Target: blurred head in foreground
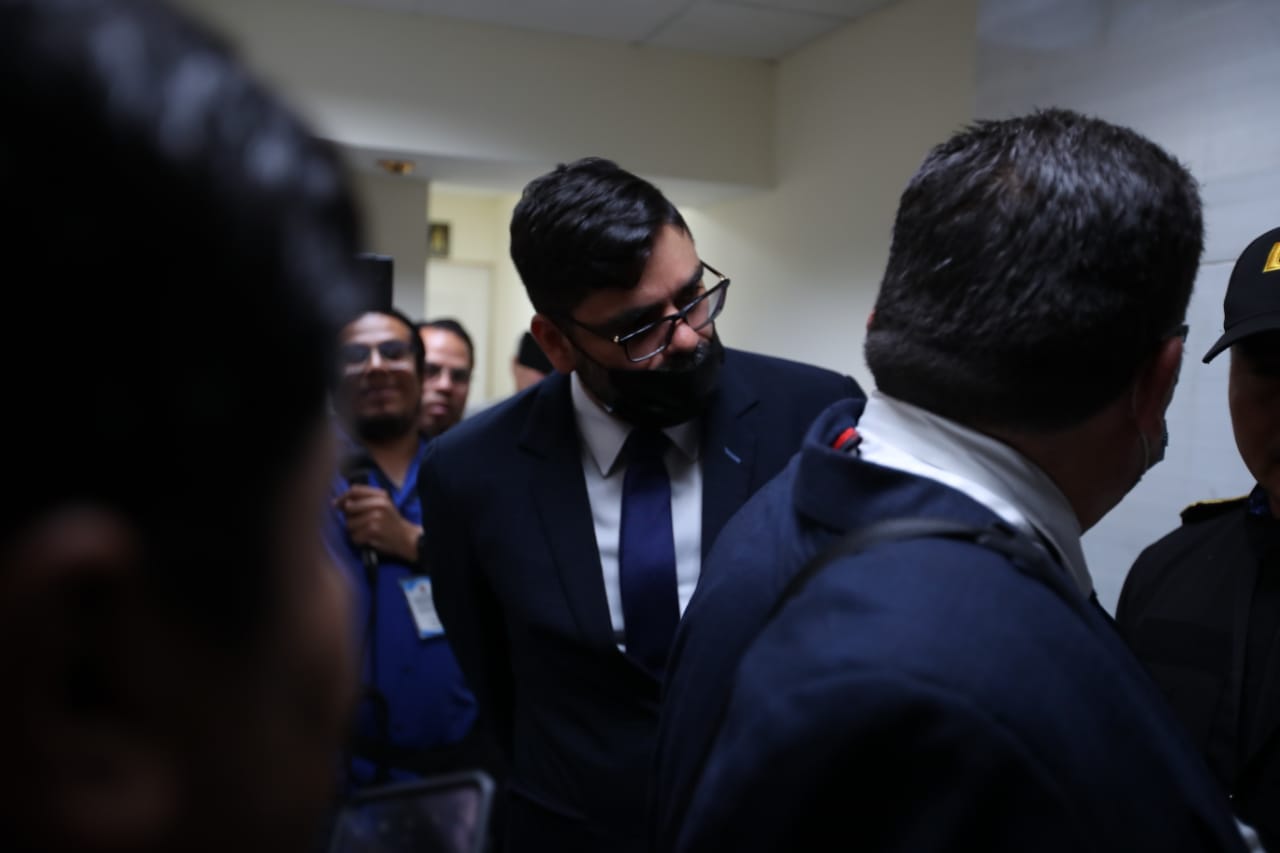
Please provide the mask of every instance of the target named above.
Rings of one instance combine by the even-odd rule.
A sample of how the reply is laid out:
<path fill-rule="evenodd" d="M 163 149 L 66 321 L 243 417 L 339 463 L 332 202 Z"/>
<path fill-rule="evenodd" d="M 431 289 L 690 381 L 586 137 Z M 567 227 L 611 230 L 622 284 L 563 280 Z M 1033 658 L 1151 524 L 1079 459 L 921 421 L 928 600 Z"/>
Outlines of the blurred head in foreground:
<path fill-rule="evenodd" d="M 351 690 L 345 591 L 322 551 L 319 522 L 331 471 L 324 401 L 339 327 L 350 314 L 358 225 L 343 174 L 333 153 L 204 31 L 164 8 L 131 0 L 0 0 L 0 192 L 7 328 L 0 341 L 9 366 L 10 505 L 0 517 L 0 729 L 7 769 L 0 787 L 0 846 L 4 849 L 290 850 L 310 845 L 314 818 L 327 805 Z"/>

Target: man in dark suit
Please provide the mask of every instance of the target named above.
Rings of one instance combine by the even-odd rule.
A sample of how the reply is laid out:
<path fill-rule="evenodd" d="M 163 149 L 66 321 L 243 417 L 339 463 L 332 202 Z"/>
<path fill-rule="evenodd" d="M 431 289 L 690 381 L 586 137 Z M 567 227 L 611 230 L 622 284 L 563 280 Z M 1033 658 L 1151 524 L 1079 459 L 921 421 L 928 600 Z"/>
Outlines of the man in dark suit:
<path fill-rule="evenodd" d="M 1258 236 L 1244 251 L 1234 266 L 1225 298 L 1225 333 L 1204 357 L 1205 363 L 1230 348 L 1229 405 L 1238 451 L 1257 484 L 1250 495 L 1238 499 L 1195 504 L 1182 512 L 1183 526 L 1143 551 L 1127 578 L 1117 610 L 1117 622 L 1126 640 L 1160 687 L 1231 799 L 1239 817 L 1256 828 L 1267 849 L 1280 850 L 1280 463 L 1280 243 L 1280 227 Z"/>
<path fill-rule="evenodd" d="M 657 778 L 658 849 L 682 851 L 852 849 L 875 851 L 1027 851 L 1240 850 L 1243 844 L 1224 797 L 1094 598 L 1079 536 L 1117 503 L 1161 455 L 1164 416 L 1181 362 L 1183 321 L 1204 238 L 1195 180 L 1174 159 L 1132 131 L 1056 109 L 1006 121 L 981 122 L 933 149 L 902 195 L 887 267 L 866 340 L 866 358 L 879 387 L 866 403 L 836 404 L 814 426 L 798 459 L 747 503 L 718 540 L 676 640 L 663 715 Z M 846 547 L 837 557 L 803 568 L 834 541 Z"/>
<path fill-rule="evenodd" d="M 646 847 L 645 809 L 660 686 L 671 635 L 699 577 L 701 560 L 732 513 L 788 461 L 813 417 L 834 401 L 861 393 L 851 379 L 817 368 L 722 348 L 713 324 L 725 303 L 730 281 L 700 258 L 681 214 L 654 186 L 606 160 L 588 159 L 559 167 L 526 187 L 511 224 L 512 255 L 536 311 L 530 329 L 558 373 L 441 436 L 429 450 L 420 475 L 427 557 L 437 608 L 464 672 L 510 753 L 509 850 L 628 851 Z"/>

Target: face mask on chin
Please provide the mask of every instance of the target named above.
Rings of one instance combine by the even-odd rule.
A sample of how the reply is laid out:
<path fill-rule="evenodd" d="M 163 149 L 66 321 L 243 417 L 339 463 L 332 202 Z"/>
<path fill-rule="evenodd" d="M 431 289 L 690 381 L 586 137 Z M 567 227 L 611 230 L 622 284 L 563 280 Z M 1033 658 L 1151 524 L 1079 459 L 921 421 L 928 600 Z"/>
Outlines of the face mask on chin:
<path fill-rule="evenodd" d="M 1150 470 L 1165 458 L 1169 439 L 1167 419 L 1162 418 L 1161 425 L 1161 436 L 1157 445 L 1153 447 L 1151 442 L 1146 433 L 1138 429 L 1142 457 L 1138 473 L 1127 491 L 1130 491 L 1137 486 Z"/>
<path fill-rule="evenodd" d="M 1170 397 L 1165 399 L 1165 407 L 1166 413 L 1162 414 L 1161 425 L 1161 434 L 1158 447 L 1153 449 L 1146 435 L 1139 430 L 1139 434 L 1142 442 L 1144 466 L 1139 476 L 1139 480 L 1156 465 L 1165 459 L 1169 442 L 1169 433 L 1167 417 L 1167 409 L 1170 403 L 1173 389 L 1177 384 L 1181 368 L 1181 353 L 1179 353 L 1172 386 L 1169 391 Z M 1184 325 L 1179 328 L 1178 333 L 1185 345 L 1187 327 Z M 1133 408 L 1136 416 L 1137 404 L 1135 398 Z"/>
<path fill-rule="evenodd" d="M 719 374 L 724 358 L 724 349 L 717 336 L 713 335 L 710 341 L 701 344 L 692 353 L 671 357 L 666 365 L 658 369 L 605 368 L 579 348 L 580 359 L 576 369 L 584 385 L 606 410 L 636 427 L 662 429 L 696 418 L 705 411 L 718 385 Z"/>
<path fill-rule="evenodd" d="M 1155 465 L 1164 460 L 1168 446 L 1169 436 L 1167 424 L 1167 420 L 1162 419 L 1162 435 L 1158 446 L 1153 451 L 1145 434 L 1139 433 L 1141 438 L 1144 458 L 1143 474 L 1151 470 Z"/>

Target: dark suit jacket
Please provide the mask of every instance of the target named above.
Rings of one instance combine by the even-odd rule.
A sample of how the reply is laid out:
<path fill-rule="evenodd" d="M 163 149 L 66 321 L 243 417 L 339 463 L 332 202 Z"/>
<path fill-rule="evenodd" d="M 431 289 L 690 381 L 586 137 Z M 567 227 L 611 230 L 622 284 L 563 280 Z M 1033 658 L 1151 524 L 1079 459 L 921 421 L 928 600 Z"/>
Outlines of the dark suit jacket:
<path fill-rule="evenodd" d="M 1257 662 L 1265 674 L 1249 714 L 1248 732 L 1242 725 L 1246 652 L 1251 608 L 1260 572 L 1268 573 L 1272 591 L 1280 568 L 1280 524 L 1273 519 L 1249 515 L 1244 499 L 1212 507 L 1190 507 L 1185 524 L 1145 550 L 1135 563 L 1125 583 L 1117 611 L 1117 623 L 1136 655 L 1146 666 L 1215 773 L 1242 819 L 1256 827 L 1267 849 L 1280 849 L 1280 649 L 1274 610 L 1265 626 L 1271 649 Z"/>
<path fill-rule="evenodd" d="M 555 374 L 524 393 L 470 419 L 439 438 L 430 449 L 420 474 L 427 550 L 436 604 L 457 657 L 487 716 L 510 752 L 508 850 L 640 850 L 646 846 L 645 801 L 658 713 L 659 682 L 618 650 L 610 621 L 567 376 Z M 852 379 L 805 365 L 729 350 L 721 374 L 720 386 L 705 418 L 700 455 L 703 479 L 702 544 L 704 555 L 729 517 L 758 488 L 776 473 L 797 449 L 808 424 L 832 401 L 861 393 Z"/>
<path fill-rule="evenodd" d="M 799 458 L 748 503 L 726 529 L 704 568 L 703 582 L 681 625 L 663 718 L 664 760 L 698 764 L 691 772 L 660 773 L 659 778 L 687 778 L 688 809 L 666 834 L 680 851 L 760 851 L 838 849 L 924 853 L 935 851 L 1177 851 L 1242 850 L 1225 796 L 1106 616 L 1068 584 L 1053 585 L 1019 570 L 998 552 L 970 542 L 925 538 L 883 544 L 828 564 L 771 620 L 766 616 L 787 580 L 831 538 L 882 519 L 911 516 L 982 526 L 997 520 L 987 508 L 936 482 L 874 465 L 830 448 L 830 441 L 857 418 L 859 406 L 844 404 L 820 418 Z M 686 724 L 708 706 L 719 709 L 709 727 Z"/>

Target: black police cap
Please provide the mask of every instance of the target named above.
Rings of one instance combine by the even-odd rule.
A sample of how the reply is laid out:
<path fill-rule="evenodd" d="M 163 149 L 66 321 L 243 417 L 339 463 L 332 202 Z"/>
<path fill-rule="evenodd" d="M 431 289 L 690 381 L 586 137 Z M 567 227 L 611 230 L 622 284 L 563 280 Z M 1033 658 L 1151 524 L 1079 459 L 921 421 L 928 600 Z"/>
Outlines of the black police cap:
<path fill-rule="evenodd" d="M 1240 256 L 1233 269 L 1224 300 L 1224 333 L 1205 355 L 1203 361 L 1207 363 L 1225 349 L 1245 338 L 1258 333 L 1280 329 L 1280 228 L 1274 228 L 1253 240 Z"/>

